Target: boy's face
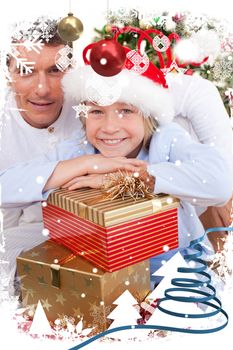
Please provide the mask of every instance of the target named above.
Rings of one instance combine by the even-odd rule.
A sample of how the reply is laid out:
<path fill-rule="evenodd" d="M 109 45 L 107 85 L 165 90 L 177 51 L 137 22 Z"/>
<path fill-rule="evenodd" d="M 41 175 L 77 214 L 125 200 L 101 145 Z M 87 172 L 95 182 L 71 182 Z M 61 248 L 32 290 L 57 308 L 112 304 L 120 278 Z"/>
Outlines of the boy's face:
<path fill-rule="evenodd" d="M 88 141 L 102 154 L 107 157 L 125 156 L 130 157 L 136 157 L 141 148 L 144 136 L 144 119 L 141 113 L 133 106 L 118 102 L 112 105 L 103 107 L 88 103 L 89 108 L 87 120 L 85 118 L 86 126 L 86 133 Z"/>
<path fill-rule="evenodd" d="M 59 117 L 63 103 L 63 92 L 61 86 L 61 80 L 64 74 L 63 72 L 59 71 L 55 64 L 55 56 L 60 49 L 64 47 L 63 45 L 54 46 L 44 45 L 40 53 L 29 51 L 24 47 L 17 47 L 17 51 L 19 51 L 19 57 L 25 59 L 30 62 L 34 62 L 32 73 L 21 75 L 14 58 L 10 58 L 9 70 L 12 80 L 11 87 L 15 94 L 17 106 L 21 111 L 20 112 L 25 121 L 35 128 L 44 128 L 49 126 Z"/>

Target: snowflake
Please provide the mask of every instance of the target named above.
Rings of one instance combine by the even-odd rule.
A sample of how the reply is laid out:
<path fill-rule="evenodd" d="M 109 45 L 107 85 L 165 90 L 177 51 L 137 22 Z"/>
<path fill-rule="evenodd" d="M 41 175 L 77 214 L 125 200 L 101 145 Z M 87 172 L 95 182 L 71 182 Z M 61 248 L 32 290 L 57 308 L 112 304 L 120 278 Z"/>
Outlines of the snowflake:
<path fill-rule="evenodd" d="M 112 23 L 114 23 L 115 27 L 116 26 L 122 27 L 121 26 L 126 24 L 127 22 L 127 25 L 133 24 L 133 23 L 139 16 L 139 12 L 135 9 L 131 9 L 123 7 L 120 7 L 117 11 L 109 10 L 108 10 L 106 14 L 107 22 Z"/>
<path fill-rule="evenodd" d="M 90 314 L 93 319 L 93 323 L 94 327 L 95 325 L 101 330 L 105 329 L 106 323 L 109 323 L 110 325 L 110 321 L 106 319 L 107 315 L 109 315 L 111 310 L 111 306 L 105 306 L 101 304 L 102 305 L 91 304 L 90 309 Z"/>
<path fill-rule="evenodd" d="M 217 60 L 214 65 L 213 70 L 214 77 L 216 80 L 220 80 L 222 81 L 232 76 L 233 66 L 233 60 L 228 60 L 230 59 L 226 56 L 223 56 L 222 59 Z"/>
<path fill-rule="evenodd" d="M 230 34 L 230 35 L 224 38 L 222 42 L 222 49 L 226 51 L 227 52 L 233 52 L 233 34 Z"/>
<path fill-rule="evenodd" d="M 44 16 L 37 19 L 33 22 L 29 22 L 25 21 L 16 23 L 13 30 L 12 37 L 14 41 L 23 41 L 27 40 L 32 41 L 37 40 L 39 37 L 47 42 L 56 34 L 56 29 L 57 21 Z"/>
<path fill-rule="evenodd" d="M 35 39 L 32 41 L 26 40 L 22 43 L 11 43 L 9 52 L 5 51 L 1 51 L 0 64 L 0 76 L 4 77 L 7 81 L 12 82 L 9 72 L 7 64 L 7 59 L 8 61 L 9 56 L 15 59 L 17 68 L 19 68 L 20 74 L 22 76 L 26 74 L 26 75 L 32 73 L 34 66 L 35 62 L 33 61 L 28 61 L 24 58 L 23 57 L 19 57 L 20 54 L 16 47 L 24 46 L 28 51 L 33 51 L 39 54 L 44 44 L 40 40 L 36 41 Z M 0 107 L 2 110 L 2 101 Z"/>
<path fill-rule="evenodd" d="M 11 31 L 11 41 L 9 44 L 7 49 L 1 50 L 0 65 L 0 78 L 4 77 L 4 80 L 11 82 L 11 78 L 8 69 L 7 62 L 9 57 L 13 57 L 16 61 L 17 68 L 19 68 L 21 75 L 32 73 L 34 66 L 35 62 L 31 62 L 20 56 L 20 51 L 19 53 L 18 47 L 22 46 L 26 48 L 27 51 L 33 51 L 39 54 L 44 44 L 42 41 L 44 40 L 47 42 L 56 34 L 57 30 L 57 21 L 49 19 L 45 17 L 39 17 L 36 21 L 32 22 L 25 21 L 16 23 L 12 26 Z"/>
<path fill-rule="evenodd" d="M 224 242 L 223 250 L 217 252 L 215 255 L 210 267 L 215 271 L 216 271 L 218 275 L 225 283 L 228 281 L 232 281 L 233 271 L 233 234 L 229 232 L 227 238 L 223 238 Z"/>
<path fill-rule="evenodd" d="M 206 15 L 197 16 L 193 17 L 193 15 L 189 14 L 185 16 L 187 17 L 186 18 L 185 23 L 188 30 L 188 31 L 192 32 L 196 32 L 201 29 L 207 29 L 208 24 L 210 20 L 208 19 Z"/>
<path fill-rule="evenodd" d="M 41 32 L 41 38 L 45 39 L 47 43 L 56 33 L 56 26 L 57 22 L 58 21 L 49 19 L 50 18 L 43 17 L 38 23 L 38 24 L 35 29 L 37 32 Z"/>

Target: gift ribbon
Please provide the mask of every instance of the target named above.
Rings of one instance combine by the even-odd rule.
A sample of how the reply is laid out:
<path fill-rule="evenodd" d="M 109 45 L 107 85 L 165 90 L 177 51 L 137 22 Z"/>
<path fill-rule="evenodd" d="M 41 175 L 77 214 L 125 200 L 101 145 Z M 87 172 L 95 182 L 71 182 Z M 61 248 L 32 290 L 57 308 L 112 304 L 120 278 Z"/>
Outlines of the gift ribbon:
<path fill-rule="evenodd" d="M 95 212 L 92 207 L 100 203 L 108 202 L 114 199 L 106 193 L 96 194 L 96 190 L 92 197 L 86 199 L 82 196 L 80 197 L 77 191 L 77 197 L 72 194 L 59 190 L 52 193 L 51 197 L 48 203 L 54 205 L 82 218 L 93 222 L 102 226 L 104 226 L 102 223 L 102 213 L 97 210 L 98 220 L 93 220 L 90 214 Z M 155 213 L 160 211 L 166 208 L 178 207 L 179 203 L 179 199 L 166 195 L 161 196 L 155 195 L 150 195 L 151 198 L 146 200 L 145 197 L 145 207 L 146 215 Z M 131 207 L 135 203 L 142 203 L 134 199 L 134 201 L 131 196 L 124 196 L 127 201 L 127 205 Z M 114 208 L 114 205 L 111 209 L 111 211 L 115 209 L 117 214 L 118 207 Z M 172 201 L 168 204 L 168 199 Z M 89 194 L 91 190 L 89 188 L 88 192 Z M 132 202 L 128 202 L 129 198 Z M 143 197 L 137 197 L 140 199 Z"/>
<path fill-rule="evenodd" d="M 213 232 L 227 231 L 228 232 L 233 231 L 233 227 L 218 227 L 207 229 L 203 235 L 197 239 L 191 241 L 188 248 L 190 248 L 197 251 L 192 254 L 186 254 L 183 258 L 187 261 L 195 261 L 201 266 L 192 268 L 186 267 L 182 267 L 178 268 L 178 272 L 189 273 L 195 273 L 205 277 L 204 280 L 184 278 L 175 278 L 171 280 L 171 284 L 175 286 L 175 288 L 169 288 L 165 290 L 165 297 L 158 300 L 158 306 L 159 310 L 174 317 L 203 318 L 207 318 L 215 315 L 220 314 L 224 317 L 224 321 L 217 327 L 205 329 L 196 329 L 172 327 L 157 325 L 130 325 L 113 328 L 98 334 L 76 346 L 69 349 L 70 350 L 77 350 L 93 342 L 98 339 L 115 332 L 132 329 L 162 330 L 175 332 L 195 334 L 207 334 L 219 331 L 224 328 L 225 328 L 228 323 L 228 314 L 222 308 L 221 301 L 216 296 L 216 290 L 211 284 L 211 277 L 208 273 L 204 271 L 207 267 L 206 262 L 200 258 L 203 252 L 203 249 L 200 243 L 204 238 L 206 234 Z M 211 307 L 213 311 L 203 314 L 185 314 L 168 310 L 162 304 L 167 300 L 172 300 L 186 302 L 199 302 Z M 184 296 L 175 296 L 171 294 L 178 291 L 182 291 L 194 293 L 199 296 L 194 297 Z M 193 288 L 199 288 L 204 285 L 210 291 L 201 291 Z M 212 299 L 215 303 L 211 302 Z"/>
<path fill-rule="evenodd" d="M 59 262 L 55 263 L 54 263 L 50 265 L 52 277 L 52 281 L 51 282 L 52 286 L 57 287 L 55 288 L 60 288 L 60 267 L 66 263 L 76 258 L 76 255 L 75 255 L 71 253 L 67 256 L 57 261 Z"/>

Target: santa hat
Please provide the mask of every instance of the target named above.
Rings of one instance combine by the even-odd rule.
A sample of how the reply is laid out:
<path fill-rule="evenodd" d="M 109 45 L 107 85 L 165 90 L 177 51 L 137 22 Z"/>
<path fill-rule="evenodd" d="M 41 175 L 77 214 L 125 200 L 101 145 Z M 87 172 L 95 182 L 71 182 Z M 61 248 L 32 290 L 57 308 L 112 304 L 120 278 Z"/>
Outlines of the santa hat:
<path fill-rule="evenodd" d="M 94 72 L 91 66 L 85 66 L 76 70 L 71 71 L 64 76 L 62 83 L 65 94 L 65 97 L 72 98 L 75 102 L 80 103 L 88 101 L 104 106 L 112 104 L 115 102 L 121 102 L 133 105 L 141 111 L 145 117 L 151 116 L 157 120 L 159 125 L 163 125 L 172 121 L 174 114 L 172 100 L 168 90 L 146 77 L 132 72 L 127 69 L 123 69 L 120 73 L 115 76 L 109 77 L 103 77 Z"/>
<path fill-rule="evenodd" d="M 136 51 L 123 46 L 127 57 L 125 63 L 123 70 L 116 76 L 109 77 L 96 74 L 90 66 L 90 63 L 86 57 L 87 51 L 97 44 L 93 43 L 86 47 L 83 52 L 84 61 L 87 66 L 67 74 L 63 79 L 63 84 L 65 95 L 74 98 L 78 103 L 90 100 L 95 103 L 104 105 L 111 104 L 118 101 L 131 104 L 139 108 L 143 112 L 144 116 L 153 116 L 161 126 L 172 121 L 174 114 L 172 98 L 167 87 L 165 77 L 163 72 L 169 72 L 170 66 L 175 65 L 185 69 L 188 65 L 199 66 L 208 60 L 206 56 L 199 62 L 188 61 L 180 63 L 178 57 L 174 58 L 171 48 L 171 44 L 173 40 L 179 42 L 181 38 L 176 33 L 172 33 L 167 36 L 157 29 L 142 30 L 138 28 L 130 27 L 125 27 L 121 29 L 115 28 L 116 32 L 113 40 L 117 40 L 120 34 L 130 32 L 135 33 L 138 37 Z M 159 62 L 159 68 L 154 65 L 146 56 L 141 53 L 141 48 L 145 40 L 150 43 L 158 56 Z M 151 35 L 155 36 L 152 39 Z"/>

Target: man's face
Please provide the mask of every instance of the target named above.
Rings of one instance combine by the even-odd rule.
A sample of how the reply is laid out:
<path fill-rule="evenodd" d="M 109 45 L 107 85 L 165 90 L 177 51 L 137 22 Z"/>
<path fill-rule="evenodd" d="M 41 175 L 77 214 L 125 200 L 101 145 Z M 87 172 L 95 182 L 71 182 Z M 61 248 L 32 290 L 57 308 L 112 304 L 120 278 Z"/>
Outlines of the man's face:
<path fill-rule="evenodd" d="M 128 157 L 136 157 L 141 147 L 144 137 L 144 119 L 141 113 L 133 106 L 118 102 L 110 106 L 99 106 L 89 103 L 90 108 L 88 112 L 88 117 L 85 121 L 87 139 L 100 153 L 107 157 L 125 156 Z"/>
<path fill-rule="evenodd" d="M 63 103 L 63 92 L 61 86 L 61 80 L 64 74 L 55 66 L 55 56 L 60 49 L 64 47 L 63 45 L 53 46 L 49 46 L 45 44 L 40 52 L 29 51 L 24 47 L 16 47 L 20 54 L 19 57 L 25 59 L 30 62 L 35 62 L 32 73 L 20 75 L 20 71 L 17 67 L 15 59 L 11 57 L 9 65 L 9 71 L 11 75 L 12 81 L 11 85 L 12 89 L 15 93 L 16 102 L 22 116 L 27 123 L 36 128 L 45 128 L 52 124 L 59 117 Z"/>

